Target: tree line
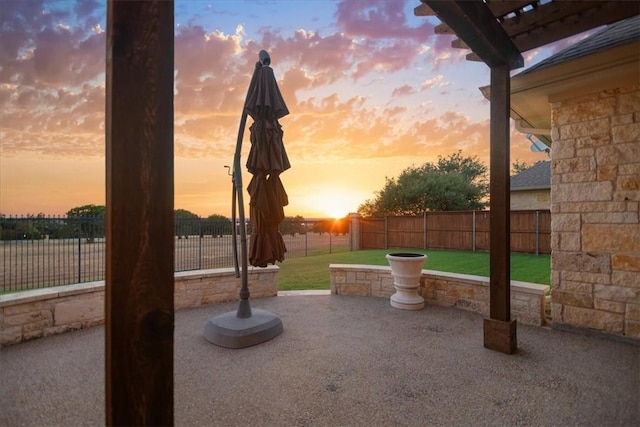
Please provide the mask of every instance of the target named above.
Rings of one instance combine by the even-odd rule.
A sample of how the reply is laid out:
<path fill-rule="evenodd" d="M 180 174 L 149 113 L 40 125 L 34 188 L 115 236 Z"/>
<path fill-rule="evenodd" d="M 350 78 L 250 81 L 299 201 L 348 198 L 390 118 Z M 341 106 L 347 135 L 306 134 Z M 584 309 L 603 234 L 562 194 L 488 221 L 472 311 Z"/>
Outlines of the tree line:
<path fill-rule="evenodd" d="M 31 214 L 18 218 L 10 217 L 0 214 L 0 240 L 26 240 L 83 238 L 88 243 L 92 243 L 105 236 L 105 222 L 106 206 L 90 204 L 69 209 L 64 217 L 47 217 L 43 212 L 35 215 Z M 210 236 L 216 238 L 233 234 L 233 224 L 231 219 L 223 215 L 213 214 L 203 218 L 194 213 L 184 209 L 176 209 L 174 213 L 175 219 L 175 235 L 180 239 L 195 236 L 201 237 Z M 300 215 L 293 217 L 285 217 L 280 226 L 281 234 L 294 236 L 310 232 L 322 234 L 326 233 L 341 234 L 347 233 L 349 229 L 348 219 L 334 220 L 306 220 Z M 247 232 L 251 234 L 251 223 L 247 221 Z"/>

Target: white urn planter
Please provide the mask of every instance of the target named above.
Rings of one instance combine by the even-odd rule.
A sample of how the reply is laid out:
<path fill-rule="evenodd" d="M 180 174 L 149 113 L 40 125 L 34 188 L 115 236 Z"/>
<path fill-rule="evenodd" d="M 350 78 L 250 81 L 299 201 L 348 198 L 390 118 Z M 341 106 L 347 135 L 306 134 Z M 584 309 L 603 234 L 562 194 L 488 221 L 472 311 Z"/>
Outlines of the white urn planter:
<path fill-rule="evenodd" d="M 423 298 L 419 293 L 420 281 L 424 264 L 428 257 L 426 255 L 415 253 L 393 253 L 385 255 L 388 261 L 390 266 L 396 292 L 390 298 L 390 303 L 392 307 L 406 310 L 419 310 L 424 308 L 425 303 Z"/>

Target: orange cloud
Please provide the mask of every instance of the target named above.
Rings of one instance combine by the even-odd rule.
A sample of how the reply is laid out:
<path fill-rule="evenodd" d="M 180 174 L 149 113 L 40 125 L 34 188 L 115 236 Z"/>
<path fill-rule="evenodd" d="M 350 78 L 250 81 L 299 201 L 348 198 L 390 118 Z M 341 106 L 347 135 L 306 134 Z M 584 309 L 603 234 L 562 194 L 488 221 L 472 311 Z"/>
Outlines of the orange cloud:
<path fill-rule="evenodd" d="M 362 1 L 322 2 L 322 8 L 330 8 L 328 21 L 311 20 L 303 27 L 285 31 L 280 24 L 294 19 L 280 3 L 266 5 L 251 3 L 252 7 L 277 8 L 282 16 L 273 15 L 268 25 L 256 26 L 239 2 L 213 2 L 210 7 L 198 2 L 176 2 L 176 13 L 185 13 L 194 6 L 203 14 L 177 20 L 175 36 L 174 133 L 176 163 L 176 207 L 191 209 L 202 215 L 229 212 L 230 181 L 224 166 L 232 163 L 241 112 L 258 51 L 267 48 L 282 92 L 291 114 L 281 120 L 292 169 L 282 176 L 292 196 L 289 214 L 320 215 L 311 210 L 328 202 L 319 199 L 344 188 L 344 200 L 370 196 L 384 184 L 384 177 L 397 175 L 406 166 L 432 161 L 463 148 L 466 154 L 488 159 L 488 107 L 477 87 L 486 83 L 471 72 L 460 82 L 466 51 L 450 48 L 451 38 L 432 34 L 436 19 L 411 16 L 407 1 Z M 105 2 L 89 0 L 77 2 L 2 0 L 0 20 L 0 195 L 0 212 L 21 213 L 41 211 L 64 214 L 70 207 L 104 201 L 104 150 L 105 60 Z M 513 135 L 512 158 L 527 161 L 532 155 L 518 133 Z M 244 153 L 248 152 L 248 139 L 245 135 Z M 230 22 L 226 32 L 219 28 Z"/>

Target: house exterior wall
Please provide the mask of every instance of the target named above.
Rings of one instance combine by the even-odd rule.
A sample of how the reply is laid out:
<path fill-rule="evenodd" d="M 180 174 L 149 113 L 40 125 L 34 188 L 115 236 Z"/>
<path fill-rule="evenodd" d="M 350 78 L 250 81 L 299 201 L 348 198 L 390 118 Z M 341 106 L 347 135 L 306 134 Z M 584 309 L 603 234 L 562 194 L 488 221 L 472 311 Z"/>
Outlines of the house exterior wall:
<path fill-rule="evenodd" d="M 552 317 L 554 324 L 590 329 L 640 340 L 640 223 L 639 216 L 640 194 L 640 85 L 595 93 L 552 103 L 551 227 L 552 271 Z"/>
<path fill-rule="evenodd" d="M 511 210 L 550 210 L 550 189 L 538 189 L 536 190 L 527 190 L 511 191 L 510 196 L 510 204 Z"/>

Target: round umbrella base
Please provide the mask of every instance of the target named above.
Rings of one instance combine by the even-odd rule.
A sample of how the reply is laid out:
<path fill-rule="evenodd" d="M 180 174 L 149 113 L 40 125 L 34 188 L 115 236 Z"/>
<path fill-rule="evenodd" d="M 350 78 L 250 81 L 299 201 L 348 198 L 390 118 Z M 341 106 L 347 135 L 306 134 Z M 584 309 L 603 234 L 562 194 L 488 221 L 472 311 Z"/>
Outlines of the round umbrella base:
<path fill-rule="evenodd" d="M 277 336 L 283 332 L 283 324 L 280 318 L 276 315 L 268 311 L 259 309 L 253 309 L 251 317 L 245 318 L 238 318 L 236 311 L 226 313 L 213 317 L 206 322 L 204 330 L 204 337 L 210 342 L 216 345 L 228 348 L 243 348 L 259 344 L 269 340 Z"/>

